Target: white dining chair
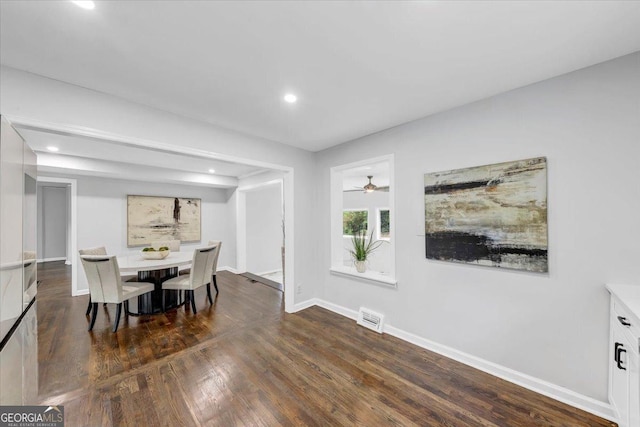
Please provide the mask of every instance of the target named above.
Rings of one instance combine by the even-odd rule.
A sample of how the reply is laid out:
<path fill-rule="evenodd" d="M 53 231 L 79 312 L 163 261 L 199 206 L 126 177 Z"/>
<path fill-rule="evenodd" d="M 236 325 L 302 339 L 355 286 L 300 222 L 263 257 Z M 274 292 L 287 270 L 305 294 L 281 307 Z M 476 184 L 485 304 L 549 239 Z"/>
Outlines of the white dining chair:
<path fill-rule="evenodd" d="M 85 255 L 107 255 L 106 247 L 101 246 L 100 247 L 96 247 L 81 249 L 78 251 L 80 256 Z M 122 276 L 122 281 L 136 281 L 133 279 L 137 279 L 136 275 L 126 275 Z M 90 295 L 87 309 L 85 315 L 87 316 L 90 314 L 92 306 L 92 301 Z"/>
<path fill-rule="evenodd" d="M 128 313 L 128 300 L 154 290 L 154 285 L 150 283 L 126 282 L 122 281 L 117 260 L 115 256 L 94 255 L 82 255 L 80 258 L 89 283 L 89 287 L 92 304 L 92 317 L 90 322 L 89 331 L 93 329 L 96 320 L 98 308 L 98 303 L 112 303 L 117 304 L 116 314 L 116 318 L 114 322 L 113 332 L 117 332 L 119 321 L 121 316 L 123 301 L 125 304 L 125 313 Z"/>
<path fill-rule="evenodd" d="M 25 291 L 35 284 L 37 277 L 37 255 L 35 251 L 23 251 L 24 277 L 24 289 Z"/>
<path fill-rule="evenodd" d="M 194 314 L 197 313 L 194 294 L 195 289 L 207 285 L 207 295 L 210 303 L 213 304 L 210 291 L 210 285 L 212 278 L 212 269 L 216 252 L 216 246 L 208 246 L 194 250 L 190 273 L 187 275 L 182 275 L 169 279 L 162 283 L 163 301 L 163 311 L 165 310 L 164 297 L 165 290 L 174 290 L 185 291 L 185 296 L 190 303 Z"/>
<path fill-rule="evenodd" d="M 214 262 L 212 268 L 212 282 L 214 285 L 217 294 L 219 293 L 216 276 L 218 260 L 222 244 L 222 241 L 209 241 L 208 244 L 210 246 L 216 246 L 214 258 Z M 209 298 L 211 300 L 210 292 L 210 288 L 208 288 Z"/>

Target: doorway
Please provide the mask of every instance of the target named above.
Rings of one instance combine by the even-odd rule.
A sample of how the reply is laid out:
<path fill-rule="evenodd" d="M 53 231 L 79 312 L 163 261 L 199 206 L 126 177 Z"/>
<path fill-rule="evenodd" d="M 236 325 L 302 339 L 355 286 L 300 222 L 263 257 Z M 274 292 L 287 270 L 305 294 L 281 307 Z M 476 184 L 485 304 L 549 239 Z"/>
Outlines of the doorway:
<path fill-rule="evenodd" d="M 238 268 L 239 272 L 251 279 L 283 291 L 285 282 L 285 216 L 282 179 L 277 179 L 238 189 Z"/>
<path fill-rule="evenodd" d="M 84 294 L 89 292 L 77 292 L 77 265 L 75 261 L 77 226 L 76 216 L 77 196 L 77 183 L 75 179 L 39 176 L 37 182 L 37 201 L 38 205 L 37 226 L 37 256 L 38 262 L 64 261 L 66 265 L 71 265 L 72 279 L 70 293 L 73 296 Z"/>
<path fill-rule="evenodd" d="M 37 190 L 38 221 L 37 236 L 38 240 L 37 249 L 37 258 L 39 262 L 66 261 L 64 262 L 70 264 L 68 257 L 68 250 L 69 238 L 68 240 L 69 193 L 68 184 L 60 183 L 38 183 Z"/>
<path fill-rule="evenodd" d="M 246 271 L 278 284 L 281 291 L 284 280 L 284 270 L 283 266 L 284 254 L 284 233 L 282 191 L 282 185 L 281 181 L 258 187 L 246 192 L 245 196 L 246 216 Z"/>

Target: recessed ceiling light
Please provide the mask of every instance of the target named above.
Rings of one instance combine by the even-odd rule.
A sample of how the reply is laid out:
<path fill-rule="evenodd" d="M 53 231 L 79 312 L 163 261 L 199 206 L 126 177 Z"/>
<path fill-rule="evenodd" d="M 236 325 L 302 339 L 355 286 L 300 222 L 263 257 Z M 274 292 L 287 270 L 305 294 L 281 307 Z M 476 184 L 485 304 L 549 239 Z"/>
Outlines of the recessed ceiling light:
<path fill-rule="evenodd" d="M 297 100 L 297 96 L 293 94 L 289 93 L 284 96 L 284 100 L 289 103 L 295 103 Z"/>
<path fill-rule="evenodd" d="M 208 172 L 211 173 L 215 173 L 215 169 L 209 169 Z"/>
<path fill-rule="evenodd" d="M 94 1 L 88 0 L 71 0 L 71 2 L 80 7 L 87 10 L 92 10 L 96 7 Z"/>
<path fill-rule="evenodd" d="M 58 152 L 59 150 L 59 148 L 55 146 L 47 146 L 46 149 L 52 152 Z"/>

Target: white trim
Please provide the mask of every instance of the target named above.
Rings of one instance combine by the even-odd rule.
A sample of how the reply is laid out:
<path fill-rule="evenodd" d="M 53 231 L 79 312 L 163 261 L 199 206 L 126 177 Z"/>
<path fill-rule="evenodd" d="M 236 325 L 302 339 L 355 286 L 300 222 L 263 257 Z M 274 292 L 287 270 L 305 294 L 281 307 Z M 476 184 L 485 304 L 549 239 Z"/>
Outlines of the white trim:
<path fill-rule="evenodd" d="M 612 421 L 617 421 L 612 406 L 608 403 L 600 401 L 555 384 L 489 361 L 415 335 L 390 325 L 385 325 L 384 332 L 428 350 L 432 351 L 454 360 L 538 393 Z"/>
<path fill-rule="evenodd" d="M 316 298 L 311 298 L 311 299 L 297 303 L 293 306 L 293 310 L 289 313 L 295 313 L 319 304 L 318 303 L 319 300 Z"/>
<path fill-rule="evenodd" d="M 282 269 L 276 269 L 278 270 L 273 270 L 257 273 L 255 273 L 256 275 L 261 276 L 269 275 L 278 273 L 282 273 Z"/>
<path fill-rule="evenodd" d="M 247 237 L 246 234 L 246 194 L 238 188 L 236 191 L 236 264 L 238 273 L 243 273 L 247 271 L 246 262 L 246 251 L 247 253 L 246 242 Z"/>
<path fill-rule="evenodd" d="M 88 138 L 111 142 L 129 146 L 140 147 L 177 154 L 182 154 L 225 161 L 234 163 L 238 163 L 283 171 L 290 171 L 290 167 L 228 155 L 222 154 L 194 148 L 176 145 L 140 138 L 122 135 L 111 132 L 107 132 L 92 128 L 68 124 L 63 124 L 50 122 L 29 118 L 17 116 L 6 116 L 13 125 L 18 128 L 40 131 L 46 131 L 60 135 L 73 136 L 83 136 Z"/>
<path fill-rule="evenodd" d="M 295 261 L 294 238 L 294 170 L 292 169 L 287 173 L 285 173 L 282 187 L 283 213 L 285 229 L 285 269 L 283 282 L 284 288 L 285 311 L 290 313 L 293 309 L 295 302 L 295 288 L 299 285 L 295 280 L 294 259 Z"/>
<path fill-rule="evenodd" d="M 261 189 L 268 186 L 275 185 L 282 185 L 283 181 L 283 179 L 281 178 L 277 178 L 272 180 L 256 184 L 239 187 L 236 190 L 246 192 Z"/>
<path fill-rule="evenodd" d="M 89 290 L 87 289 L 81 289 L 83 290 L 78 290 L 74 296 L 88 295 L 89 294 Z"/>
<path fill-rule="evenodd" d="M 78 289 L 78 266 L 77 258 L 78 254 L 77 249 L 77 179 L 41 176 L 38 176 L 37 182 L 41 182 L 64 183 L 69 184 L 69 190 L 71 201 L 70 213 L 69 211 L 71 229 L 70 252 L 76 258 L 75 261 L 62 258 L 71 262 L 72 274 L 71 296 L 75 296 L 83 294 Z"/>
<path fill-rule="evenodd" d="M 217 272 L 223 271 L 227 271 L 232 273 L 235 274 L 239 274 L 237 270 L 235 268 L 228 266 L 222 266 L 217 269 Z"/>
<path fill-rule="evenodd" d="M 66 263 L 67 258 L 65 257 L 55 257 L 51 258 L 38 259 L 37 262 L 38 263 L 48 262 L 57 261 L 65 261 Z"/>
<path fill-rule="evenodd" d="M 541 379 L 528 375 L 452 348 L 418 336 L 385 323 L 383 332 L 430 351 L 434 352 L 530 390 L 606 419 L 616 422 L 616 415 L 611 405 L 607 402 L 603 402 Z M 321 299 L 315 298 L 296 305 L 297 311 L 316 305 L 356 321 L 359 312 Z"/>
<path fill-rule="evenodd" d="M 358 311 L 354 310 L 332 303 L 321 299 L 316 299 L 316 305 L 356 321 L 358 317 Z"/>
<path fill-rule="evenodd" d="M 335 275 L 344 276 L 350 278 L 354 278 L 362 281 L 375 283 L 376 284 L 381 284 L 386 286 L 396 288 L 397 286 L 397 281 L 395 278 L 388 275 L 383 275 L 377 272 L 369 270 L 363 273 L 358 273 L 355 268 L 343 267 L 330 267 L 330 273 Z"/>

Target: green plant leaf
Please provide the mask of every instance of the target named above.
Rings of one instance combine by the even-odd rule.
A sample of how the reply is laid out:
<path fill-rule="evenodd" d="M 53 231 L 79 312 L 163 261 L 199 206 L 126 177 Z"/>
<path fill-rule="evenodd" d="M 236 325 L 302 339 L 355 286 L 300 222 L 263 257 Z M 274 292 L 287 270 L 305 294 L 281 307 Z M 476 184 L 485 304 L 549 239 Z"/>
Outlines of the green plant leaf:
<path fill-rule="evenodd" d="M 352 249 L 348 250 L 350 254 L 355 261 L 366 261 L 369 256 L 376 250 L 377 250 L 384 241 L 375 241 L 373 238 L 373 230 L 370 234 L 368 238 L 367 237 L 366 230 L 360 230 L 353 233 L 351 240 L 352 240 Z"/>

